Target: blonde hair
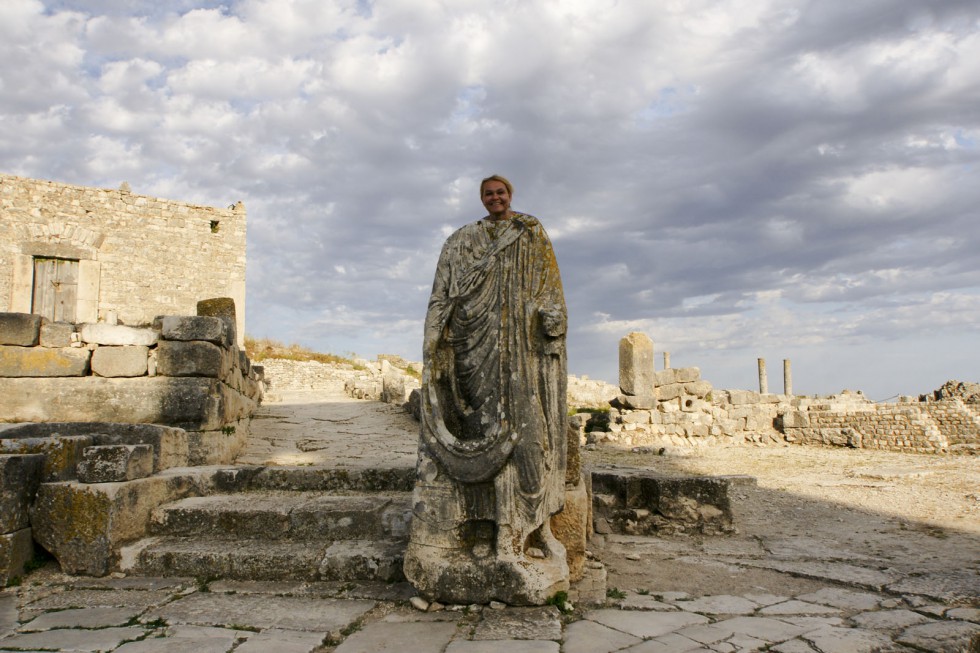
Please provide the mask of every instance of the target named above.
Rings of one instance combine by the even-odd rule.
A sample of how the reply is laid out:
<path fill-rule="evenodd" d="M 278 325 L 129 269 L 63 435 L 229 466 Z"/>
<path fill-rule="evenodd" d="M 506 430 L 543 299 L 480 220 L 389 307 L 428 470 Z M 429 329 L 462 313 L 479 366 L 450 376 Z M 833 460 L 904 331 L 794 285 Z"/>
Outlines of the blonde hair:
<path fill-rule="evenodd" d="M 485 185 L 489 182 L 494 181 L 502 183 L 506 188 L 510 196 L 514 195 L 513 186 L 509 180 L 502 176 L 497 174 L 494 174 L 482 180 L 480 186 L 480 196 L 482 197 Z"/>

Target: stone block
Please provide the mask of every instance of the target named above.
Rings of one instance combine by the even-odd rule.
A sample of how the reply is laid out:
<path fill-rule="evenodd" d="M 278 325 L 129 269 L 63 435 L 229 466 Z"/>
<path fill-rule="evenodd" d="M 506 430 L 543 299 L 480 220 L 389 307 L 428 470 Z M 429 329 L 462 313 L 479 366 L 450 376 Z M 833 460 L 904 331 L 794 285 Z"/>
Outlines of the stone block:
<path fill-rule="evenodd" d="M 809 420 L 805 411 L 792 411 L 781 414 L 778 418 L 778 424 L 780 428 L 804 428 L 809 426 Z"/>
<path fill-rule="evenodd" d="M 256 402 L 238 395 L 216 379 L 197 377 L 157 377 L 149 377 L 112 379 L 97 377 L 54 379 L 0 378 L 0 413 L 12 422 L 111 422 L 166 425 L 195 430 L 221 429 L 227 422 L 226 415 L 245 415 L 255 408 Z"/>
<path fill-rule="evenodd" d="M 29 507 L 34 498 L 41 479 L 44 456 L 39 454 L 8 454 L 0 456 L 0 533 L 12 533 L 29 527 Z"/>
<path fill-rule="evenodd" d="M 147 365 L 149 348 L 145 346 L 106 346 L 97 348 L 92 354 L 91 364 L 92 372 L 100 377 L 135 377 L 147 375 Z"/>
<path fill-rule="evenodd" d="M 157 374 L 161 376 L 178 377 L 198 376 L 205 377 L 220 378 L 225 367 L 222 349 L 210 342 L 200 340 L 184 341 L 175 341 L 163 340 L 157 348 Z"/>
<path fill-rule="evenodd" d="M 565 480 L 566 486 L 573 486 L 581 483 L 582 464 L 580 444 L 581 440 L 582 431 L 579 425 L 582 421 L 572 419 L 577 416 L 569 417 L 566 433 L 566 465 Z"/>
<path fill-rule="evenodd" d="M 551 517 L 551 529 L 553 534 L 565 547 L 570 581 L 575 582 L 581 579 L 584 573 L 586 558 L 587 541 L 590 534 L 592 521 L 590 512 L 589 497 L 585 483 L 579 482 L 577 486 L 565 491 L 565 504 L 563 510 Z"/>
<path fill-rule="evenodd" d="M 657 399 L 651 392 L 643 394 L 635 395 L 618 395 L 615 400 L 619 407 L 637 410 L 649 410 L 654 408 L 657 404 Z"/>
<path fill-rule="evenodd" d="M 608 497 L 605 501 L 593 501 L 596 520 L 605 519 L 613 532 L 636 535 L 691 533 L 716 535 L 735 532 L 735 526 L 730 497 L 731 488 L 755 480 L 744 477 L 673 477 L 659 476 L 648 470 L 636 469 L 594 470 L 592 476 L 594 497 Z"/>
<path fill-rule="evenodd" d="M 83 483 L 100 483 L 129 481 L 147 477 L 153 473 L 153 446 L 142 444 L 140 445 L 107 445 L 87 447 L 83 452 L 83 458 L 77 468 L 78 480 Z"/>
<path fill-rule="evenodd" d="M 59 435 L 55 434 L 50 437 L 9 437 L 9 431 L 4 431 L 0 440 L 0 454 L 43 454 L 43 461 L 41 468 L 41 483 L 75 479 L 77 464 L 81 459 L 84 448 L 92 444 L 91 436 Z"/>
<path fill-rule="evenodd" d="M 634 411 L 624 412 L 621 417 L 622 424 L 651 424 L 651 414 L 649 410 L 636 410 Z"/>
<path fill-rule="evenodd" d="M 10 533 L 0 534 L 0 586 L 6 586 L 10 580 L 23 575 L 28 562 L 32 560 L 34 553 L 32 531 L 29 527 Z"/>
<path fill-rule="evenodd" d="M 761 395 L 757 392 L 744 390 L 729 390 L 730 399 L 732 404 L 736 406 L 761 403 Z"/>
<path fill-rule="evenodd" d="M 164 316 L 161 320 L 161 339 L 168 341 L 205 341 L 219 346 L 229 347 L 235 342 L 230 325 L 226 320 L 219 317 L 193 316 Z"/>
<path fill-rule="evenodd" d="M 55 349 L 39 347 L 25 347 L 0 345 L 0 377 L 74 377 L 87 375 L 89 370 L 90 353 L 87 349 L 75 348 L 61 348 Z"/>
<path fill-rule="evenodd" d="M 153 452 L 153 471 L 157 472 L 176 467 L 183 467 L 189 465 L 188 434 L 184 429 L 153 424 L 144 424 L 88 422 L 54 422 L 52 423 L 31 423 L 14 426 L 0 433 L 4 438 L 48 438 L 62 434 L 76 436 L 88 436 L 92 442 L 85 446 L 129 445 L 142 444 L 151 445 Z"/>
<path fill-rule="evenodd" d="M 669 368 L 656 373 L 655 380 L 657 386 L 679 383 L 692 383 L 700 380 L 700 370 L 696 367 L 690 367 L 686 368 Z"/>
<path fill-rule="evenodd" d="M 224 297 L 207 299 L 197 302 L 196 310 L 199 317 L 214 317 L 223 319 L 227 324 L 230 330 L 231 341 L 235 342 L 237 338 L 236 306 L 233 298 Z"/>
<path fill-rule="evenodd" d="M 36 346 L 39 341 L 39 334 L 43 319 L 40 315 L 21 313 L 11 313 L 5 312 L 0 314 L 0 345 L 6 345 L 28 347 Z"/>
<path fill-rule="evenodd" d="M 39 345 L 43 347 L 56 348 L 61 348 L 70 347 L 72 340 L 72 335 L 75 333 L 73 324 L 64 322 L 51 322 L 42 324 L 40 330 Z"/>
<path fill-rule="evenodd" d="M 79 326 L 80 339 L 85 343 L 112 346 L 137 345 L 150 346 L 156 343 L 160 337 L 154 329 L 119 325 L 114 325 L 103 323 L 87 323 Z"/>
<path fill-rule="evenodd" d="M 64 573 L 103 576 L 112 569 L 120 545 L 145 536 L 151 513 L 157 506 L 187 497 L 205 494 L 211 473 L 206 470 L 194 470 L 186 473 L 161 475 L 120 483 L 84 484 L 76 482 L 42 483 L 30 514 L 34 538 L 57 559 Z"/>
<path fill-rule="evenodd" d="M 619 384 L 623 393 L 627 395 L 648 395 L 653 393 L 654 381 L 653 341 L 646 334 L 639 332 L 631 332 L 619 342 Z"/>

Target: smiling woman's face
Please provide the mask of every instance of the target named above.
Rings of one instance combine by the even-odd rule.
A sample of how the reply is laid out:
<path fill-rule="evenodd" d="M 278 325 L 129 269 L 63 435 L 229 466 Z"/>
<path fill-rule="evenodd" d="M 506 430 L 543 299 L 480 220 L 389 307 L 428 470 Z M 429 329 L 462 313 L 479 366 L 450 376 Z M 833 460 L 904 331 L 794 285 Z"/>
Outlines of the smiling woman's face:
<path fill-rule="evenodd" d="M 495 180 L 491 180 L 484 183 L 481 193 L 481 198 L 484 205 L 492 219 L 501 219 L 509 217 L 511 197 L 505 184 Z"/>

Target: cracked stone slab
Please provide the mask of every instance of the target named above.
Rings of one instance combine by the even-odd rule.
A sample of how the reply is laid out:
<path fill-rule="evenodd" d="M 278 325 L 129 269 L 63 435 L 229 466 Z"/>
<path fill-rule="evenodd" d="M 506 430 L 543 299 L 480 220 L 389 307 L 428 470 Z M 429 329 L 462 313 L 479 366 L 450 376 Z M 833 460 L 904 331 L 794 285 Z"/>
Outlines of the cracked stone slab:
<path fill-rule="evenodd" d="M 368 625 L 363 629 L 352 634 L 335 649 L 335 653 L 420 653 L 430 651 L 443 651 L 455 634 L 457 629 L 456 624 L 447 622 L 411 623 L 397 623 L 377 622 Z"/>
<path fill-rule="evenodd" d="M 445 653 L 499 653 L 503 651 L 519 651 L 523 653 L 560 653 L 559 643 L 555 641 L 533 640 L 485 640 L 481 641 L 455 640 L 447 647 Z"/>
<path fill-rule="evenodd" d="M 586 613 L 585 618 L 615 629 L 644 639 L 662 636 L 692 626 L 709 623 L 709 619 L 701 615 L 685 612 L 660 612 L 622 611 L 614 609 L 601 609 Z"/>
<path fill-rule="evenodd" d="M 509 608 L 500 611 L 492 610 L 484 612 L 482 621 L 475 627 L 472 640 L 561 640 L 561 626 L 558 609 L 552 605 L 542 607 L 518 608 Z"/>
<path fill-rule="evenodd" d="M 23 632 L 31 632 L 44 631 L 63 628 L 79 628 L 94 629 L 126 625 L 141 612 L 132 608 L 104 607 L 69 609 L 43 613 L 32 620 L 22 625 L 19 630 Z"/>
<path fill-rule="evenodd" d="M 690 612 L 715 615 L 751 615 L 759 607 L 757 603 L 742 597 L 727 595 L 704 596 L 690 601 L 678 601 L 674 604 L 680 609 Z"/>
<path fill-rule="evenodd" d="M 858 628 L 827 627 L 805 634 L 800 638 L 810 643 L 822 653 L 876 653 L 882 649 L 886 650 L 891 647 L 891 638 L 885 634 Z"/>
<path fill-rule="evenodd" d="M 903 609 L 889 610 L 866 612 L 855 615 L 850 619 L 859 627 L 878 630 L 896 630 L 933 621 L 931 619 L 914 611 Z"/>
<path fill-rule="evenodd" d="M 631 610 L 668 611 L 674 611 L 678 609 L 673 605 L 659 601 L 653 595 L 631 595 L 619 602 L 619 606 L 624 609 Z"/>
<path fill-rule="evenodd" d="M 571 623 L 566 628 L 564 642 L 564 653 L 610 653 L 626 648 L 643 641 L 637 637 L 586 619 Z"/>
<path fill-rule="evenodd" d="M 842 563 L 808 562 L 795 561 L 742 561 L 735 562 L 740 566 L 769 569 L 800 577 L 821 580 L 827 580 L 878 591 L 898 580 L 897 574 L 887 573 L 874 569 Z"/>
<path fill-rule="evenodd" d="M 329 633 L 335 635 L 359 619 L 375 606 L 375 602 L 364 600 L 317 599 L 301 597 L 199 593 L 182 598 L 148 613 L 146 619 L 163 618 L 167 623 L 209 626 L 223 626 L 238 625 L 266 629 L 272 628 Z"/>
<path fill-rule="evenodd" d="M 82 589 L 84 590 L 70 590 L 46 596 L 25 606 L 26 611 L 37 611 L 60 610 L 75 608 L 133 608 L 141 611 L 154 606 L 161 605 L 172 599 L 174 592 L 162 590 L 158 591 L 108 590 Z"/>
<path fill-rule="evenodd" d="M 961 607 L 947 610 L 945 615 L 947 618 L 956 620 L 969 621 L 980 624 L 980 608 L 975 608 Z"/>
<path fill-rule="evenodd" d="M 59 629 L 40 632 L 18 634 L 1 640 L 4 648 L 30 651 L 35 650 L 100 651 L 115 650 L 125 641 L 143 637 L 146 631 L 141 628 L 126 627 L 122 628 L 109 628 L 93 630 Z"/>
<path fill-rule="evenodd" d="M 764 640 L 769 643 L 776 643 L 788 640 L 798 636 L 805 632 L 806 628 L 779 620 L 766 617 L 749 617 L 741 616 L 707 625 L 692 626 L 678 631 L 679 634 L 704 644 L 714 644 L 728 639 L 734 635 L 747 635 Z"/>
<path fill-rule="evenodd" d="M 798 600 L 826 605 L 849 610 L 872 610 L 878 607 L 881 599 L 878 595 L 832 587 L 827 587 L 812 593 L 798 596 Z"/>
<path fill-rule="evenodd" d="M 251 635 L 248 639 L 235 649 L 235 653 L 267 653 L 271 651 L 278 653 L 311 653 L 319 648 L 325 640 L 327 633 L 317 633 L 302 631 L 292 631 L 277 629 L 270 629 Z"/>
<path fill-rule="evenodd" d="M 902 594 L 915 594 L 946 603 L 953 603 L 962 601 L 975 602 L 980 601 L 980 583 L 978 583 L 976 572 L 971 573 L 957 572 L 942 572 L 938 573 L 927 573 L 920 576 L 909 576 L 888 585 L 887 590 Z"/>
<path fill-rule="evenodd" d="M 158 638 L 152 636 L 142 641 L 128 643 L 116 649 L 115 653 L 227 653 L 239 642 L 254 634 L 250 632 L 220 628 L 192 626 L 178 626 L 166 629 L 166 637 Z"/>
<path fill-rule="evenodd" d="M 957 653 L 970 650 L 971 638 L 980 635 L 980 625 L 968 622 L 958 621 L 934 621 L 931 623 L 914 626 L 907 629 L 896 638 L 897 642 L 934 653 Z"/>
<path fill-rule="evenodd" d="M 760 614 L 770 616 L 793 615 L 836 615 L 840 613 L 840 609 L 829 606 L 798 600 L 790 600 L 785 602 L 768 606 L 760 610 Z"/>

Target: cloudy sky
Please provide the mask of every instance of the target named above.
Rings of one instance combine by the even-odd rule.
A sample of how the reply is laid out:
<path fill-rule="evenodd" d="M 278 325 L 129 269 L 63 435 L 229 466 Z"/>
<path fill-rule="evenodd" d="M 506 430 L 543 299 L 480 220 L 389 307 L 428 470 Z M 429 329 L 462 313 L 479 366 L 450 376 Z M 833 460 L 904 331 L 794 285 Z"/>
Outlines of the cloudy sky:
<path fill-rule="evenodd" d="M 632 330 L 646 331 L 676 367 L 695 366 L 718 388 L 755 388 L 757 357 L 767 358 L 771 390 L 781 391 L 782 359 L 792 359 L 795 391 L 804 395 L 859 388 L 875 400 L 930 391 L 949 379 L 980 381 L 980 5 L 974 0 L 664 0 L 224 0 L 1 0 L 0 5 L 0 171 L 111 189 L 127 180 L 135 193 L 221 206 L 244 200 L 249 215 L 247 333 L 340 353 L 421 355 L 421 326 L 439 248 L 452 229 L 483 216 L 477 185 L 481 177 L 499 171 L 516 184 L 514 208 L 539 216 L 553 237 L 570 313 L 569 371 L 615 382 L 618 340 Z"/>

